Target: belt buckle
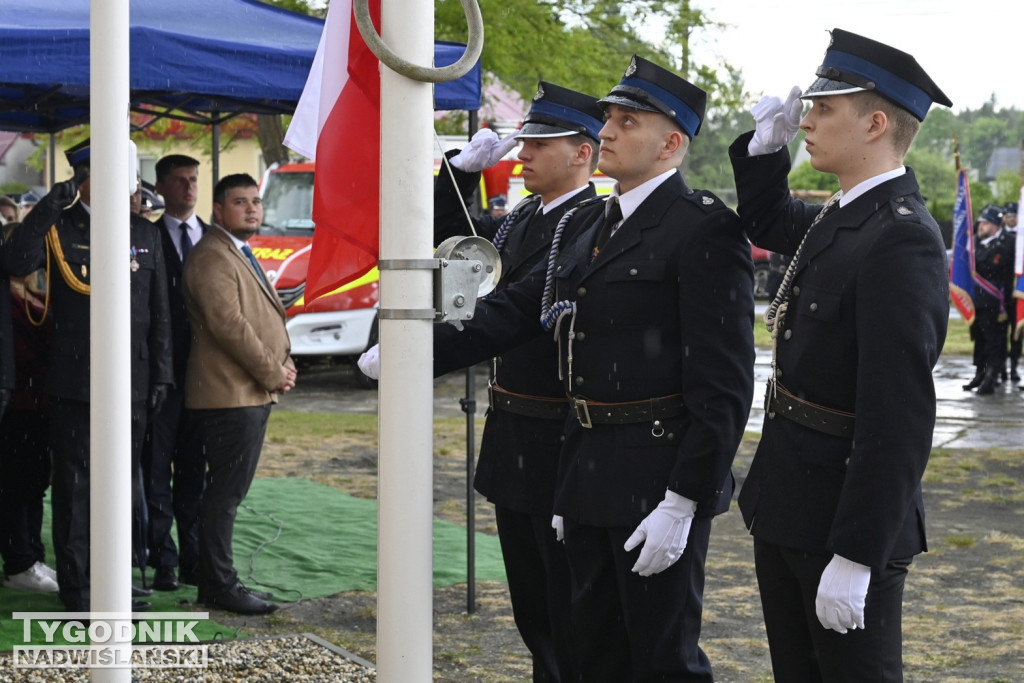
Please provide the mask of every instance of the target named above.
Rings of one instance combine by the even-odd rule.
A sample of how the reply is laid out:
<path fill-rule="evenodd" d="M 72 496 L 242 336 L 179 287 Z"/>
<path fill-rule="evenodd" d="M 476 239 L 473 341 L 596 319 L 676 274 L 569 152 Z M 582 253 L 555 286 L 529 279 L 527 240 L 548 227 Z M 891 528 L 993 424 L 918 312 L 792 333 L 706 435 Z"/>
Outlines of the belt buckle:
<path fill-rule="evenodd" d="M 592 428 L 592 422 L 589 413 L 589 409 L 586 400 L 573 397 L 572 400 L 577 419 L 583 428 Z"/>

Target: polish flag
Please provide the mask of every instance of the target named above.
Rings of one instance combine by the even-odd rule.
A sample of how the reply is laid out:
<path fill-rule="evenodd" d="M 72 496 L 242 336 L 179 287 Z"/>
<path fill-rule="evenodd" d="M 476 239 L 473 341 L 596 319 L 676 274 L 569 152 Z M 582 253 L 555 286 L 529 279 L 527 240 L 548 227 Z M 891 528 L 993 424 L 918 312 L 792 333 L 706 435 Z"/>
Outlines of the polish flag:
<path fill-rule="evenodd" d="M 330 4 L 322 36 L 306 83 L 284 141 L 286 146 L 316 162 L 313 208 L 315 228 L 304 296 L 307 303 L 367 273 L 377 264 L 379 252 L 380 130 L 380 74 L 378 60 L 364 43 L 354 17 L 351 0 L 333 0 Z M 370 12 L 375 27 L 380 31 L 380 0 L 370 0 Z"/>

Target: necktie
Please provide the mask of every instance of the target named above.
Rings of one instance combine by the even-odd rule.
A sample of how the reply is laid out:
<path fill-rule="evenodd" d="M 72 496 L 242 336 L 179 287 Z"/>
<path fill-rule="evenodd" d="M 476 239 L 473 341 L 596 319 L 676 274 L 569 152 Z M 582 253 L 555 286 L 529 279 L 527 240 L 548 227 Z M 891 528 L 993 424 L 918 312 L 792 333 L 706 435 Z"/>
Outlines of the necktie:
<path fill-rule="evenodd" d="M 181 261 L 183 265 L 193 245 L 193 243 L 188 232 L 189 225 L 183 221 L 179 226 L 181 230 L 180 246 L 181 248 Z"/>
<path fill-rule="evenodd" d="M 269 286 L 262 269 L 248 244 L 244 244 L 241 248 L 241 250 L 246 257 L 264 285 Z"/>
<path fill-rule="evenodd" d="M 592 261 L 599 253 L 613 233 L 616 225 L 621 221 L 623 217 L 620 204 L 617 197 L 612 196 L 606 202 L 604 222 L 598 232 L 591 258 Z"/>

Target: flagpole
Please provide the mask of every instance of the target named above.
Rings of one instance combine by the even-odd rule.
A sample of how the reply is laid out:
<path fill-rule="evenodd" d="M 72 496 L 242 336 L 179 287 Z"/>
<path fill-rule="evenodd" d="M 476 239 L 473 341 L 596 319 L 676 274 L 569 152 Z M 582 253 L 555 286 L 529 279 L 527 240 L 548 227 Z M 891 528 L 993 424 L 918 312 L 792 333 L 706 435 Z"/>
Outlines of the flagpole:
<path fill-rule="evenodd" d="M 432 272 L 429 268 L 384 267 L 389 262 L 399 264 L 427 260 L 432 256 L 432 150 L 433 112 L 431 84 L 403 77 L 387 67 L 381 69 L 380 323 L 381 363 L 379 414 L 379 485 L 377 647 L 378 680 L 387 683 L 429 683 L 432 679 L 432 529 L 433 507 L 432 464 L 433 427 L 432 326 L 433 297 Z M 383 41 L 410 62 L 430 65 L 433 55 L 433 3 L 382 0 Z"/>

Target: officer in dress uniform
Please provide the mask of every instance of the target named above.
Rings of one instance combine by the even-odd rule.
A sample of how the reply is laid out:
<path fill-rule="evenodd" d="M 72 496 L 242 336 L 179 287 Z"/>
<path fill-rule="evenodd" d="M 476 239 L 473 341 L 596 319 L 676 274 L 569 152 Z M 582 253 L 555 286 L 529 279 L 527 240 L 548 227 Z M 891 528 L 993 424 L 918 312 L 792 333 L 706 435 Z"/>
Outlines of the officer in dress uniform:
<path fill-rule="evenodd" d="M 69 611 L 90 611 L 89 557 L 89 501 L 90 279 L 89 140 L 66 151 L 69 164 L 75 171 L 75 178 L 56 184 L 25 219 L 3 252 L 10 273 L 23 276 L 51 263 L 48 274 L 50 304 L 48 314 L 53 316 L 53 329 L 46 375 L 46 390 L 51 398 L 50 446 L 53 458 L 52 504 L 54 545 L 60 598 Z M 150 222 L 132 214 L 125 266 L 131 269 L 130 279 L 132 440 L 132 473 L 139 473 L 139 455 L 146 425 L 146 407 L 159 408 L 172 381 L 169 312 L 160 237 Z M 135 475 L 134 503 L 141 505 L 141 478 Z M 150 604 L 132 601 L 135 611 Z"/>
<path fill-rule="evenodd" d="M 727 509 L 733 487 L 730 467 L 748 417 L 753 391 L 753 265 L 738 217 L 710 192 L 689 189 L 677 169 L 702 122 L 706 104 L 705 92 L 650 61 L 634 56 L 621 81 L 600 103 L 605 111 L 598 168 L 618 182 L 612 200 L 585 205 L 567 214 L 555 234 L 548 262 L 495 297 L 482 300 L 462 334 L 435 345 L 435 375 L 484 360 L 534 338 L 554 335 L 559 361 L 558 376 L 571 408 L 564 424 L 552 524 L 564 542 L 571 573 L 574 676 L 583 681 L 712 681 L 711 664 L 699 646 L 705 563 L 712 517 Z M 573 241 L 561 241 L 566 232 L 579 236 Z"/>
<path fill-rule="evenodd" d="M 1014 245 L 1002 227 L 1002 213 L 998 206 L 986 206 L 978 216 L 975 246 L 975 270 L 976 276 L 973 297 L 976 315 L 972 331 L 975 346 L 974 353 L 977 375 L 964 389 L 977 388 L 978 395 L 988 395 L 994 393 L 995 387 L 1004 378 L 1007 355 L 1007 332 L 1013 309 L 1013 269 Z"/>
<path fill-rule="evenodd" d="M 902 681 L 902 590 L 912 557 L 926 549 L 921 480 L 930 453 L 936 408 L 932 371 L 944 343 L 948 322 L 948 272 L 943 241 L 937 225 L 927 211 L 914 174 L 902 161 L 931 103 L 952 104 L 910 54 L 837 28 L 813 83 L 802 95 L 812 106 L 803 119 L 799 87 L 786 100 L 766 98 L 753 107 L 757 130 L 740 136 L 730 149 L 739 198 L 739 213 L 749 237 L 758 246 L 795 257 L 765 318 L 775 338 L 774 376 L 769 385 L 762 437 L 739 497 L 740 509 L 754 539 L 755 563 L 775 679 L 781 681 Z M 787 145 L 800 129 L 804 130 L 813 168 L 837 175 L 841 191 L 822 208 L 790 197 L 786 179 L 791 166 Z"/>
<path fill-rule="evenodd" d="M 562 430 L 569 405 L 557 376 L 557 352 L 550 338 L 544 335 L 496 357 L 490 389 L 491 400 L 482 439 L 474 487 L 497 507 L 495 511 L 515 621 L 525 643 L 534 657 L 534 681 L 573 681 L 569 652 L 569 572 L 564 550 L 551 531 L 550 524 Z M 597 164 L 603 115 L 596 98 L 541 81 L 521 130 L 503 142 L 487 128 L 478 132 L 469 146 L 451 157 L 452 175 L 442 168 L 435 185 L 435 241 L 468 233 L 463 203 L 479 185 L 480 169 L 501 159 L 517 139 L 523 142 L 520 158 L 527 190 L 533 192 L 508 217 L 484 216 L 474 221 L 476 234 L 496 242 L 503 266 L 497 292 L 527 277 L 536 264 L 546 261 L 556 226 L 568 210 L 585 202 L 596 201 L 595 187 L 588 180 Z M 437 326 L 436 347 L 457 331 L 451 326 Z"/>

